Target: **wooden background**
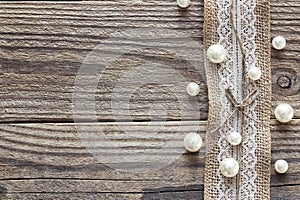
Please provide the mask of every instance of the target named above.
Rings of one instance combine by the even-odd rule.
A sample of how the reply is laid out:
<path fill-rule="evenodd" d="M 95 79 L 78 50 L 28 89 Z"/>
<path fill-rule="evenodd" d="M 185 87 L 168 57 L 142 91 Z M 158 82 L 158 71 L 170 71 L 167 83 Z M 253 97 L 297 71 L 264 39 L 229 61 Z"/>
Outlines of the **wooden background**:
<path fill-rule="evenodd" d="M 100 162 L 91 155 L 77 134 L 76 127 L 83 123 L 95 129 L 102 129 L 108 134 L 122 134 L 119 125 L 126 126 L 126 133 L 135 132 L 144 137 L 145 141 L 157 142 L 154 137 L 156 129 L 148 129 L 149 120 L 154 120 L 152 127 L 163 127 L 162 135 L 174 134 L 174 128 L 181 126 L 180 135 L 196 130 L 204 137 L 208 105 L 204 74 L 179 58 L 174 57 L 173 51 L 177 48 L 176 43 L 167 50 L 132 52 L 122 56 L 119 61 L 112 63 L 106 70 L 99 81 L 95 95 L 95 106 L 97 122 L 90 122 L 88 116 L 82 113 L 82 119 L 87 121 L 73 123 L 72 98 L 76 74 L 87 55 L 98 45 L 103 42 L 115 32 L 136 28 L 165 28 L 179 31 L 195 41 L 202 42 L 203 10 L 203 2 L 199 0 L 192 0 L 192 5 L 186 10 L 178 9 L 175 0 L 121 0 L 115 1 L 54 2 L 1 2 L 0 7 L 0 127 L 0 199 L 181 199 L 203 199 L 203 174 L 205 155 L 205 146 L 198 155 L 185 152 L 182 146 L 175 142 L 170 148 L 183 150 L 179 158 L 170 165 L 150 173 L 132 173 L 121 171 L 108 167 L 111 163 Z M 282 35 L 287 38 L 287 48 L 281 51 L 272 50 L 273 107 L 280 102 L 289 102 L 296 111 L 293 123 L 282 125 L 272 118 L 272 163 L 277 159 L 286 159 L 290 165 L 288 173 L 284 175 L 276 174 L 272 165 L 271 177 L 271 195 L 273 200 L 300 200 L 300 48 L 300 0 L 271 0 L 271 36 Z M 185 77 L 185 81 L 176 83 L 178 87 L 184 87 L 190 81 L 200 82 L 201 92 L 197 99 L 200 116 L 200 120 L 191 115 L 182 120 L 177 99 L 189 97 L 183 92 L 171 93 L 168 87 L 157 84 L 142 85 L 132 96 L 129 111 L 121 108 L 117 114 L 112 112 L 111 101 L 111 94 L 120 77 L 128 71 L 146 61 L 160 61 L 170 66 Z M 128 141 L 135 142 L 125 134 L 118 141 L 122 147 L 126 147 L 131 153 L 147 147 L 147 142 L 138 146 L 128 146 Z M 165 109 L 165 113 L 155 112 L 151 116 L 151 108 L 157 104 Z M 134 41 L 144 49 L 155 41 Z M 166 70 L 160 73 L 161 78 L 172 79 Z M 167 151 L 156 155 L 163 161 L 168 155 Z M 86 89 L 81 92 L 83 96 L 92 90 Z M 187 54 L 192 51 L 187 47 L 182 46 Z M 113 149 L 107 147 L 105 151 L 109 154 Z M 118 44 L 122 45 L 129 41 L 125 39 Z M 108 53 L 115 54 L 113 46 Z M 137 167 L 144 164 L 136 162 Z M 164 49 L 163 45 L 157 49 Z M 115 122 L 116 118 L 122 122 Z"/>

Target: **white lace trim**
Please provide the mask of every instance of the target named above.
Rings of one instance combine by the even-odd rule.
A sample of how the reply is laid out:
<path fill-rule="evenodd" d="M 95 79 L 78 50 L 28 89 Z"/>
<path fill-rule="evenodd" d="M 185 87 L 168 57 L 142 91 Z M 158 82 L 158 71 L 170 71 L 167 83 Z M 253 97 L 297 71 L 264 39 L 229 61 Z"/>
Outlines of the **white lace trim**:
<path fill-rule="evenodd" d="M 253 120 L 257 121 L 257 116 L 255 110 L 257 104 L 256 100 L 252 105 L 246 107 L 245 112 L 254 119 L 249 119 L 249 117 L 244 117 L 243 138 L 242 146 L 242 150 L 241 161 L 242 159 L 240 175 L 241 179 L 240 186 L 240 199 L 254 200 L 254 195 L 256 192 L 256 188 L 255 181 L 257 174 L 255 168 L 257 162 L 257 158 L 255 152 L 257 145 L 255 139 L 257 133 L 257 129 Z M 256 50 L 256 45 L 255 41 L 256 33 L 256 29 L 255 24 L 256 20 L 256 16 L 254 11 L 256 6 L 256 0 L 239 0 L 238 2 L 241 8 L 241 15 L 242 27 L 240 31 L 240 36 L 243 43 L 243 48 L 245 53 L 246 61 L 246 71 L 257 64 L 255 52 Z M 244 93 L 248 94 L 255 89 L 253 82 L 246 78 L 245 82 L 247 87 Z"/>
<path fill-rule="evenodd" d="M 225 92 L 225 88 L 230 88 L 234 90 L 236 85 L 235 81 L 236 77 L 236 60 L 236 42 L 233 31 L 231 27 L 229 19 L 230 17 L 231 4 L 231 0 L 218 0 L 218 5 L 219 9 L 218 14 L 219 26 L 217 30 L 220 38 L 219 43 L 226 49 L 227 53 L 227 60 L 219 67 L 218 73 L 220 78 L 220 82 L 219 87 L 221 92 L 220 97 L 221 106 L 222 106 L 220 113 L 220 121 L 223 122 L 227 117 L 234 109 L 229 101 L 227 100 Z M 217 158 L 220 163 L 224 158 L 229 157 L 233 157 L 236 153 L 232 151 L 230 146 L 227 141 L 228 134 L 236 129 L 234 125 L 237 117 L 235 114 L 219 131 L 220 137 L 218 141 L 218 146 L 220 150 L 219 154 Z M 219 169 L 217 173 L 219 180 L 217 188 L 219 195 L 219 199 L 236 199 L 237 188 L 236 183 L 236 178 L 225 179 Z"/>
<path fill-rule="evenodd" d="M 219 131 L 220 137 L 218 141 L 218 145 L 220 150 L 218 157 L 219 162 L 227 157 L 234 157 L 241 161 L 240 179 L 237 177 L 228 179 L 223 177 L 218 169 L 218 174 L 219 182 L 217 188 L 219 195 L 219 199 L 237 199 L 237 195 L 243 199 L 254 199 L 254 195 L 256 191 L 256 186 L 254 182 L 256 175 L 255 167 L 257 160 L 255 153 L 256 147 L 255 137 L 256 135 L 256 128 L 253 120 L 251 120 L 236 113 Z M 219 8 L 218 15 L 219 26 L 217 31 L 220 38 L 219 43 L 224 46 L 227 52 L 227 60 L 220 67 L 218 71 L 220 79 L 219 87 L 221 92 L 220 96 L 220 100 L 222 107 L 220 114 L 220 121 L 224 121 L 227 117 L 234 109 L 231 104 L 226 98 L 225 89 L 230 88 L 238 101 L 243 100 L 243 92 L 242 88 L 243 84 L 242 53 L 235 36 L 230 20 L 230 13 L 232 0 L 218 0 L 217 3 Z M 248 69 L 256 64 L 256 59 L 255 54 L 256 46 L 255 42 L 256 32 L 255 25 L 256 17 L 254 13 L 255 5 L 255 0 L 235 0 L 235 4 L 236 15 L 235 19 L 237 29 L 242 41 L 246 59 L 246 68 Z M 237 148 L 233 148 L 228 144 L 227 139 L 228 134 L 233 131 L 243 131 L 244 135 L 242 146 L 243 151 L 239 152 Z M 256 101 L 251 106 L 246 109 L 247 113 L 252 116 L 255 121 L 257 117 L 255 111 Z M 247 82 L 246 94 L 253 90 L 254 86 Z M 242 120 L 244 117 L 244 127 L 242 127 Z M 237 184 L 237 178 L 241 182 Z"/>

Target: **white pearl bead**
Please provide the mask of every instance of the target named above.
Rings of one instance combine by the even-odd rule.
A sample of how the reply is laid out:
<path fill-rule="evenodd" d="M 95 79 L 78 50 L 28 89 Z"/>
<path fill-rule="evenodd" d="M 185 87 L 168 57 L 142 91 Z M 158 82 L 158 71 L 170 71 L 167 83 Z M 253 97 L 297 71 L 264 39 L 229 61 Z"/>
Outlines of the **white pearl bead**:
<path fill-rule="evenodd" d="M 223 176 L 224 175 L 226 177 L 233 177 L 237 175 L 239 171 L 239 163 L 233 158 L 225 158 L 225 159 L 221 161 L 220 166 L 220 170 Z"/>
<path fill-rule="evenodd" d="M 285 48 L 286 44 L 286 39 L 282 36 L 275 36 L 277 37 L 273 38 L 272 42 L 272 46 L 276 49 L 279 50 L 283 50 L 281 49 Z"/>
<path fill-rule="evenodd" d="M 200 135 L 196 133 L 190 133 L 186 135 L 184 139 L 184 145 L 187 151 L 192 152 L 198 152 L 200 149 L 202 145 L 202 139 Z"/>
<path fill-rule="evenodd" d="M 190 4 L 190 0 L 177 0 L 177 3 L 179 7 L 183 8 L 187 8 Z"/>
<path fill-rule="evenodd" d="M 231 145 L 235 146 L 240 144 L 242 140 L 242 137 L 240 133 L 236 132 L 232 132 L 228 137 L 227 140 Z"/>
<path fill-rule="evenodd" d="M 227 53 L 226 52 L 226 51 L 223 46 L 218 44 L 213 44 L 215 45 L 212 45 L 208 48 L 207 53 L 208 58 L 211 62 L 215 63 L 219 63 L 223 62 L 226 58 Z"/>
<path fill-rule="evenodd" d="M 281 173 L 286 173 L 288 170 L 288 163 L 284 160 L 277 160 L 275 163 L 275 168 L 276 172 Z"/>
<path fill-rule="evenodd" d="M 277 120 L 283 123 L 286 123 L 292 120 L 294 115 L 294 111 L 292 107 L 289 104 L 285 103 L 281 103 L 283 104 L 279 104 L 275 109 L 275 116 Z"/>
<path fill-rule="evenodd" d="M 257 67 L 251 67 L 248 72 L 248 75 L 250 79 L 254 81 L 260 79 L 262 74 L 261 70 Z"/>
<path fill-rule="evenodd" d="M 198 84 L 194 82 L 190 82 L 187 86 L 186 89 L 187 93 L 191 96 L 195 96 L 199 94 L 200 90 L 200 88 Z"/>

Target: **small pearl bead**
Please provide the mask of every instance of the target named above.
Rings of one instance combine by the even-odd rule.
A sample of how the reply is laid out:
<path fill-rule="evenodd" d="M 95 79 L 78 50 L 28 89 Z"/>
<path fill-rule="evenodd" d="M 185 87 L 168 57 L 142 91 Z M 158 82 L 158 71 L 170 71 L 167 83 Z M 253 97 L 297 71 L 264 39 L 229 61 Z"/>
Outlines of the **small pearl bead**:
<path fill-rule="evenodd" d="M 224 175 L 226 177 L 233 177 L 237 175 L 239 171 L 239 163 L 233 158 L 225 158 L 225 159 L 221 161 L 220 165 L 220 169 L 223 176 Z"/>
<path fill-rule="evenodd" d="M 187 151 L 192 152 L 198 152 L 200 149 L 202 145 L 202 139 L 200 135 L 196 133 L 190 133 L 186 135 L 184 139 L 184 145 Z"/>
<path fill-rule="evenodd" d="M 235 146 L 240 144 L 242 140 L 242 137 L 240 133 L 236 132 L 232 132 L 228 137 L 227 140 L 231 145 Z"/>
<path fill-rule="evenodd" d="M 273 38 L 272 42 L 272 46 L 276 49 L 279 50 L 283 50 L 281 49 L 285 48 L 286 44 L 286 39 L 282 36 L 275 36 L 277 37 Z"/>
<path fill-rule="evenodd" d="M 211 62 L 215 63 L 219 63 L 223 62 L 226 58 L 227 53 L 226 52 L 226 51 L 222 45 L 216 44 L 214 45 L 212 45 L 208 48 L 207 53 L 208 58 Z"/>
<path fill-rule="evenodd" d="M 177 3 L 179 7 L 183 8 L 187 8 L 190 4 L 190 0 L 177 0 Z"/>
<path fill-rule="evenodd" d="M 194 82 L 190 82 L 187 86 L 186 89 L 187 93 L 191 96 L 195 96 L 199 94 L 200 90 L 200 88 L 198 84 Z"/>
<path fill-rule="evenodd" d="M 283 104 L 279 104 L 275 109 L 275 116 L 277 120 L 283 123 L 286 123 L 292 120 L 294 115 L 294 111 L 292 107 L 289 104 L 285 103 L 281 103 Z"/>
<path fill-rule="evenodd" d="M 261 70 L 257 67 L 251 67 L 248 72 L 248 75 L 250 79 L 254 81 L 260 79 L 262 74 Z"/>
<path fill-rule="evenodd" d="M 276 172 L 281 173 L 286 173 L 288 169 L 288 163 L 284 160 L 277 160 L 275 163 L 275 168 Z"/>

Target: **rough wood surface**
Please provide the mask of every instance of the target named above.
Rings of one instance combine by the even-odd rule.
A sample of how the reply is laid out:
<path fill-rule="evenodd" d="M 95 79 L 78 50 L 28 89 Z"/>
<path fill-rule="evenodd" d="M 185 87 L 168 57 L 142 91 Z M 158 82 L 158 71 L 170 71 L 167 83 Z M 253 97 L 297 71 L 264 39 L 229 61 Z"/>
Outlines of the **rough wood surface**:
<path fill-rule="evenodd" d="M 198 131 L 203 137 L 208 107 L 204 68 L 198 57 L 193 57 L 195 49 L 181 42 L 190 37 L 197 42 L 202 42 L 203 8 L 203 1 L 192 1 L 192 5 L 186 10 L 178 8 L 175 0 L 112 0 L 108 1 L 62 2 L 13 2 L 5 1 L 0 4 L 0 140 L 0 199 L 167 199 L 203 199 L 203 172 L 205 146 L 198 155 L 186 153 L 182 146 L 180 137 L 191 131 Z M 100 135 L 119 137 L 116 143 L 118 148 L 98 147 L 99 151 L 106 153 L 110 156 L 121 155 L 127 156 L 129 165 L 133 163 L 136 168 L 143 167 L 145 163 L 137 162 L 135 158 L 147 158 L 157 153 L 155 165 L 171 164 L 151 173 L 138 174 L 113 170 L 111 160 L 95 158 L 81 139 L 88 134 L 77 131 L 78 123 L 73 124 L 73 97 L 77 72 L 90 54 L 100 44 L 106 44 L 98 59 L 106 59 L 121 53 L 120 49 L 134 46 L 140 48 L 124 54 L 116 61 L 107 67 L 105 73 L 100 74 L 95 94 L 95 116 L 99 123 L 83 123 L 79 125 L 88 126 L 95 132 L 101 130 Z M 300 70 L 299 66 L 300 16 L 300 2 L 296 0 L 271 0 L 271 36 L 282 35 L 286 37 L 288 44 L 284 51 L 272 51 L 273 108 L 280 102 L 289 102 L 295 109 L 295 118 L 300 118 Z M 291 124 L 279 125 L 273 119 L 272 138 L 272 164 L 278 159 L 284 158 L 291 164 L 287 175 L 277 175 L 272 167 L 271 178 L 271 194 L 273 200 L 300 200 L 300 158 L 299 139 L 300 121 L 295 119 Z M 120 79 L 125 76 L 130 80 L 137 80 L 134 92 L 123 91 L 125 96 L 131 99 L 128 107 L 114 108 L 112 103 L 114 89 L 121 84 Z M 121 37 L 116 33 L 130 30 L 134 28 L 170 30 L 159 36 L 169 39 L 162 41 L 153 33 L 145 34 L 140 39 L 133 36 Z M 199 82 L 202 94 L 194 98 L 187 97 L 184 86 L 191 81 Z M 164 139 L 170 140 L 174 134 L 178 136 L 165 151 L 155 151 Z M 128 73 L 148 62 L 161 66 L 159 71 L 151 70 L 152 65 L 143 68 L 138 74 Z M 80 99 L 94 92 L 91 87 L 84 87 L 77 94 Z M 163 84 L 151 83 L 143 83 L 144 78 L 164 80 Z M 80 111 L 80 120 L 90 120 L 89 113 Z M 80 78 L 87 81 L 96 77 L 86 74 Z M 179 158 L 170 164 L 166 158 L 175 158 Z M 197 111 L 188 104 L 196 102 Z M 174 72 L 181 75 L 181 79 L 174 78 Z M 120 98 L 118 102 L 126 104 L 126 99 Z M 105 141 L 98 138 L 102 145 Z M 86 105 L 93 103 L 87 100 Z M 152 123 L 143 121 L 158 121 Z"/>
<path fill-rule="evenodd" d="M 187 55 L 193 54 L 192 48 L 181 46 L 179 42 L 182 37 L 191 38 L 198 42 L 202 41 L 203 1 L 193 1 L 191 6 L 185 11 L 177 7 L 175 0 L 161 1 L 145 0 L 143 1 L 109 1 L 60 3 L 56 2 L 2 2 L 0 14 L 1 21 L 0 36 L 0 66 L 1 72 L 0 76 L 1 84 L 0 93 L 3 100 L 0 104 L 0 116 L 2 121 L 73 121 L 72 104 L 72 94 L 74 90 L 74 83 L 77 72 L 87 55 L 100 44 L 107 42 L 109 37 L 108 48 L 104 50 L 108 57 L 121 52 L 114 45 L 126 48 L 130 44 L 139 46 L 142 51 L 138 52 L 130 52 L 108 67 L 99 80 L 96 95 L 96 114 L 99 121 L 113 121 L 116 117 L 121 120 L 150 120 L 149 109 L 154 104 L 159 104 L 166 109 L 167 114 L 163 112 L 158 112 L 152 117 L 157 120 L 164 118 L 171 120 L 181 119 L 178 100 L 187 98 L 184 86 L 190 81 L 195 81 L 201 83 L 201 94 L 198 98 L 198 102 L 201 119 L 207 119 L 207 94 L 203 70 L 196 69 L 185 59 L 173 55 L 179 51 L 178 45 Z M 284 51 L 272 51 L 273 83 L 273 107 L 281 101 L 289 102 L 296 109 L 296 117 L 300 116 L 299 90 L 300 86 L 299 69 L 299 61 L 300 53 L 299 49 L 300 15 L 298 11 L 300 6 L 299 2 L 294 0 L 272 0 L 272 36 L 280 34 L 287 38 L 288 45 Z M 129 110 L 120 109 L 119 114 L 113 114 L 110 102 L 113 90 L 121 77 L 136 67 L 147 61 L 154 63 L 161 63 L 170 66 L 171 70 L 162 70 L 157 74 L 162 80 L 166 80 L 165 84 L 157 85 L 152 83 L 139 86 L 139 90 L 131 97 L 131 105 Z M 148 34 L 141 41 L 135 38 L 117 39 L 113 33 L 125 31 L 134 28 L 150 28 L 168 29 L 182 33 L 182 35 L 161 35 L 165 38 L 175 37 L 166 45 L 155 43 L 155 35 Z M 185 78 L 173 84 L 173 77 L 169 74 L 173 69 Z M 151 76 L 152 71 L 139 74 L 132 77 L 138 80 L 145 76 Z M 83 96 L 91 92 L 90 87 L 81 92 Z M 195 119 L 195 115 L 186 115 L 185 119 Z M 176 92 L 169 89 L 173 87 L 179 87 Z M 81 118 L 88 118 L 83 112 Z M 199 69 L 203 68 L 203 64 L 199 63 Z M 86 79 L 93 78 L 86 75 Z M 114 39 L 118 40 L 113 44 Z"/>
<path fill-rule="evenodd" d="M 160 139 L 164 138 L 172 144 L 166 150 L 156 153 L 159 158 L 155 164 L 153 170 L 142 173 L 133 173 L 129 171 L 114 169 L 110 160 L 98 158 L 91 155 L 87 147 L 78 136 L 76 129 L 77 124 L 51 123 L 2 124 L 0 128 L 1 138 L 0 143 L 1 153 L 0 189 L 4 197 L 21 197 L 32 198 L 40 196 L 59 197 L 66 193 L 66 198 L 71 198 L 74 194 L 76 199 L 85 194 L 87 198 L 105 196 L 109 199 L 116 199 L 136 198 L 149 199 L 159 196 L 168 199 L 181 199 L 182 195 L 196 199 L 202 198 L 205 154 L 205 141 L 200 153 L 195 154 L 187 153 L 181 143 L 186 132 L 196 131 L 204 138 L 206 122 L 154 122 L 150 124 L 146 122 L 140 122 L 135 125 L 126 122 L 118 123 L 88 123 L 79 125 L 89 126 L 96 130 L 104 130 L 103 132 L 99 131 L 99 135 L 112 136 L 117 139 L 118 147 L 105 148 L 101 146 L 97 149 L 103 153 L 109 151 L 112 157 L 115 153 L 127 157 L 129 163 L 121 163 L 125 165 L 143 168 L 148 159 L 143 163 L 139 162 L 136 154 L 132 154 L 131 150 L 136 151 L 135 144 L 141 147 L 140 155 L 146 158 L 152 153 L 147 151 L 149 142 L 153 145 L 160 140 L 155 138 L 159 129 Z M 289 170 L 287 174 L 279 175 L 272 169 L 271 175 L 272 199 L 297 199 L 300 180 L 300 152 L 299 139 L 300 120 L 295 120 L 289 125 L 280 125 L 273 119 L 272 124 L 272 164 L 278 159 L 283 158 L 289 162 Z M 133 130 L 140 134 L 134 137 L 122 133 L 122 127 L 129 126 L 128 130 Z M 178 158 L 164 167 L 160 167 L 162 162 L 166 160 L 166 156 Z M 180 135 L 177 141 L 168 135 Z M 143 145 L 140 144 L 140 137 L 143 137 Z M 180 150 L 173 153 L 172 149 Z M 154 153 L 158 149 L 151 149 Z M 279 192 L 286 189 L 286 193 Z M 101 140 L 97 141 L 102 144 Z"/>

